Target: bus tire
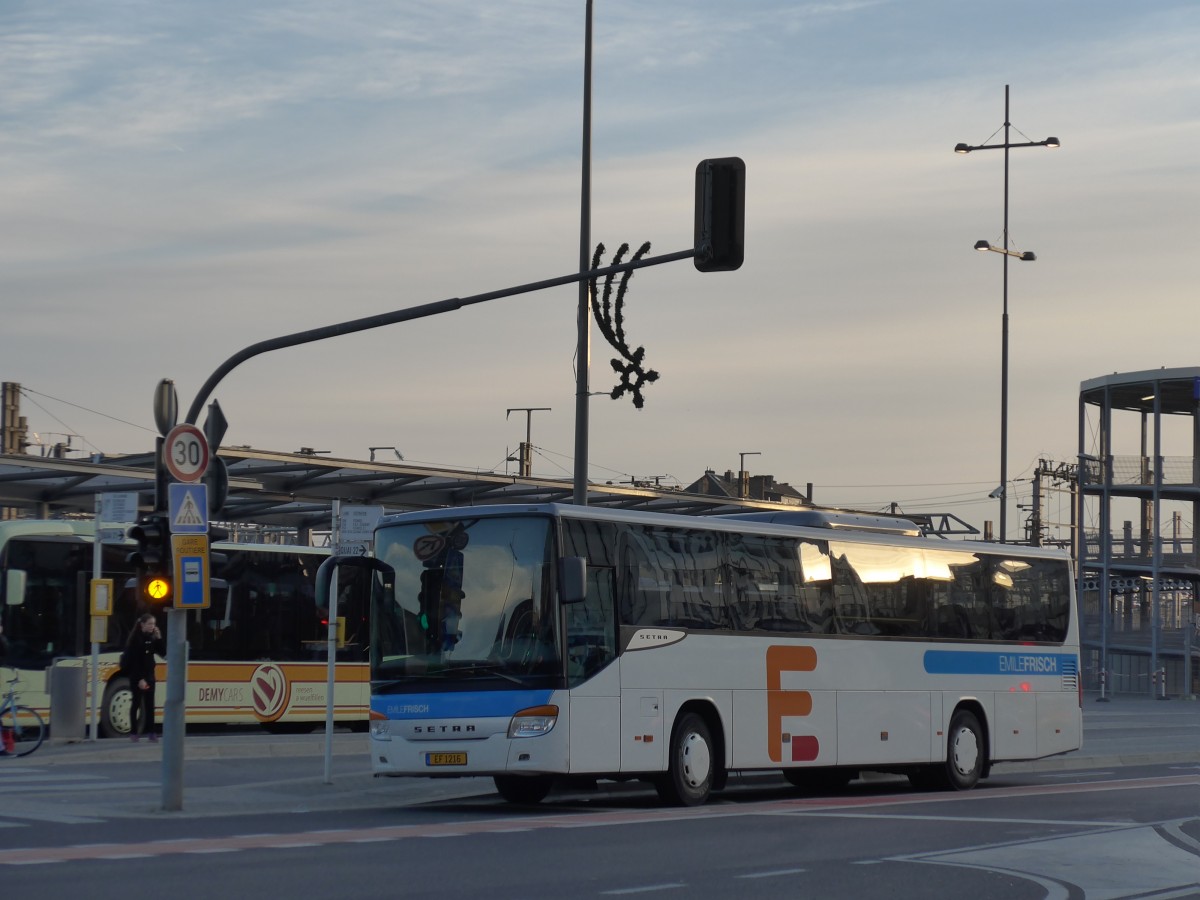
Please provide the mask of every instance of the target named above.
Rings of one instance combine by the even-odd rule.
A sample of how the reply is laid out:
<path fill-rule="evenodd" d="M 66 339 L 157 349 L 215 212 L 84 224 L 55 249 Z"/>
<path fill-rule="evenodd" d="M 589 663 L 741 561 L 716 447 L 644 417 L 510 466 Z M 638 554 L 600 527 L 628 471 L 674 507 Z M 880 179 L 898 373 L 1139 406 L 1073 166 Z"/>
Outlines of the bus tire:
<path fill-rule="evenodd" d="M 708 799 L 713 788 L 716 767 L 713 741 L 709 727 L 703 716 L 695 712 L 688 712 L 680 717 L 673 728 L 669 751 L 668 771 L 655 781 L 660 798 L 673 805 L 696 806 L 704 804 Z"/>
<path fill-rule="evenodd" d="M 102 736 L 108 738 L 128 737 L 132 731 L 132 692 L 128 678 L 121 674 L 110 678 L 105 687 L 100 715 L 100 728 Z"/>
<path fill-rule="evenodd" d="M 969 790 L 976 786 L 986 766 L 987 749 L 983 730 L 976 715 L 967 709 L 958 709 L 952 717 L 947 742 L 947 758 L 945 766 L 946 786 L 954 790 Z"/>
<path fill-rule="evenodd" d="M 535 805 L 541 802 L 549 793 L 553 784 L 552 776 L 542 775 L 532 776 L 498 775 L 493 778 L 497 790 L 503 799 L 510 803 L 524 805 Z"/>

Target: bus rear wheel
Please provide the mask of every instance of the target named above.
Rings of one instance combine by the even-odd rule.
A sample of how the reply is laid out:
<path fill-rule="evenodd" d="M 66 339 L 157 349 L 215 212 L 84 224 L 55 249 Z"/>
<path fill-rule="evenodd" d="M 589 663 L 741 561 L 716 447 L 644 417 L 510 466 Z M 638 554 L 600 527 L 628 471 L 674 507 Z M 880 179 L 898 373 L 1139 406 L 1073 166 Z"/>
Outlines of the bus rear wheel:
<path fill-rule="evenodd" d="M 975 715 L 967 710 L 959 710 L 952 716 L 948 739 L 946 773 L 949 787 L 955 790 L 968 790 L 976 786 L 982 775 L 986 758 L 986 745 L 981 725 Z"/>
<path fill-rule="evenodd" d="M 668 771 L 657 779 L 655 783 L 660 798 L 673 805 L 692 806 L 701 805 L 707 801 L 713 788 L 716 768 L 711 733 L 705 719 L 697 713 L 691 712 L 680 717 L 673 730 L 669 751 Z"/>
<path fill-rule="evenodd" d="M 541 802 L 549 793 L 553 784 L 552 776 L 539 775 L 533 776 L 498 775 L 493 778 L 496 789 L 503 799 L 511 803 L 523 805 L 535 805 Z"/>
<path fill-rule="evenodd" d="M 104 691 L 100 719 L 101 735 L 108 738 L 127 737 L 132 733 L 132 692 L 128 678 L 124 676 L 115 676 L 108 681 Z"/>
<path fill-rule="evenodd" d="M 986 764 L 986 743 L 982 727 L 974 713 L 961 708 L 952 716 L 947 743 L 947 755 L 944 763 L 919 768 L 908 772 L 908 778 L 913 787 L 922 790 L 969 790 L 977 785 L 983 774 Z"/>

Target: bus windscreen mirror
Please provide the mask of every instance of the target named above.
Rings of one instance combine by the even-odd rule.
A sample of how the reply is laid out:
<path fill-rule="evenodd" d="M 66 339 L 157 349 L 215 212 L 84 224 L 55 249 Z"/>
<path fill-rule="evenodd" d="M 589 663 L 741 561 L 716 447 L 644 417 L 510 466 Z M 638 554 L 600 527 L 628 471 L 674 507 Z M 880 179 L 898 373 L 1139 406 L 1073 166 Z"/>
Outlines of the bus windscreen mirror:
<path fill-rule="evenodd" d="M 583 557 L 565 557 L 560 560 L 560 596 L 562 604 L 570 604 L 582 602 L 587 598 L 587 560 Z"/>
<path fill-rule="evenodd" d="M 25 570 L 11 569 L 7 571 L 5 601 L 8 606 L 23 605 L 25 598 L 27 577 Z"/>

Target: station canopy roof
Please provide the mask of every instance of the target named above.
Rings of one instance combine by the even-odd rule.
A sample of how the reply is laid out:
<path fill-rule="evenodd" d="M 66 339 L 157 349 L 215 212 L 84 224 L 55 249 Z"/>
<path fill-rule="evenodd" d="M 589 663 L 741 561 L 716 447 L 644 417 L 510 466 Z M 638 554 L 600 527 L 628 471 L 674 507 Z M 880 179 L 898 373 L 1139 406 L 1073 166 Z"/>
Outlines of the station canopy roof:
<path fill-rule="evenodd" d="M 211 517 L 215 522 L 243 522 L 321 531 L 330 529 L 333 503 L 381 506 L 388 512 L 484 504 L 570 502 L 574 496 L 571 479 L 525 478 L 502 474 L 333 458 L 328 456 L 255 450 L 244 448 L 221 448 L 218 454 L 229 476 L 225 506 Z M 18 510 L 20 515 L 35 518 L 57 518 L 74 514 L 91 516 L 95 511 L 95 495 L 110 492 L 139 492 L 139 509 L 149 511 L 153 504 L 155 474 L 152 453 L 93 460 L 57 459 L 20 455 L 0 455 L 0 506 Z M 745 510 L 776 510 L 797 508 L 775 502 L 693 494 L 665 488 L 593 483 L 588 486 L 589 506 L 700 515 Z"/>

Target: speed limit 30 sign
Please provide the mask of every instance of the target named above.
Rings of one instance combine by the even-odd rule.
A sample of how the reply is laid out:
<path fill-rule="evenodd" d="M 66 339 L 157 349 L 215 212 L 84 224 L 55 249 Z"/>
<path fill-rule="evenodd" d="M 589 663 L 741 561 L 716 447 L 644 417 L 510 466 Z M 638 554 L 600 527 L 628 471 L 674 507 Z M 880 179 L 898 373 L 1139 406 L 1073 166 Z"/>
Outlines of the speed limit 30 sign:
<path fill-rule="evenodd" d="M 164 439 L 163 452 L 163 461 L 169 473 L 177 480 L 183 482 L 194 482 L 200 480 L 208 469 L 210 459 L 208 443 L 203 433 L 198 427 L 185 423 L 173 427 Z"/>

